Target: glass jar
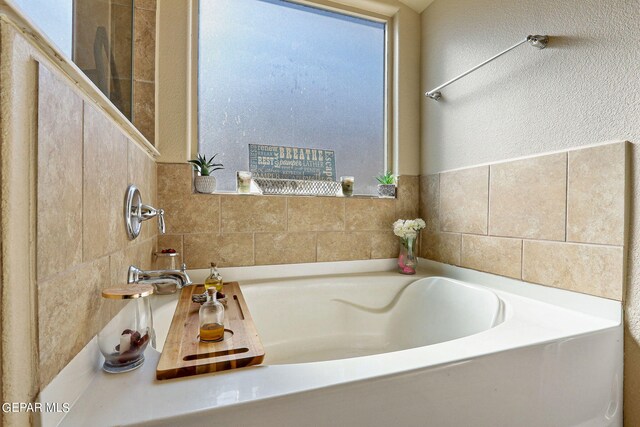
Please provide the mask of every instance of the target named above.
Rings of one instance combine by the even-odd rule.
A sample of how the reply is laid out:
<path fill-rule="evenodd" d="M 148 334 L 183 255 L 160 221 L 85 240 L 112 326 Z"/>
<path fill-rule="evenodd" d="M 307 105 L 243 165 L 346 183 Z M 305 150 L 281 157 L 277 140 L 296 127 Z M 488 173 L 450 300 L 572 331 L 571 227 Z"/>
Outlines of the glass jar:
<path fill-rule="evenodd" d="M 207 296 L 207 301 L 200 307 L 199 314 L 200 335 L 199 336 L 200 341 L 205 342 L 218 342 L 224 340 L 224 306 L 218 301 L 216 296 L 217 292 L 216 287 L 212 287 L 206 290 Z"/>
<path fill-rule="evenodd" d="M 210 265 L 210 272 L 209 276 L 205 279 L 204 283 L 205 291 L 212 287 L 216 289 L 217 292 L 222 292 L 223 284 L 223 280 L 221 275 L 217 269 L 217 264 L 212 262 Z"/>
<path fill-rule="evenodd" d="M 354 183 L 355 178 L 352 176 L 343 176 L 340 178 L 341 182 L 341 187 L 343 196 L 347 197 L 351 197 L 353 195 Z"/>
<path fill-rule="evenodd" d="M 153 252 L 155 263 L 155 268 L 159 270 L 177 270 L 177 263 L 179 252 Z"/>
<path fill-rule="evenodd" d="M 241 194 L 246 194 L 250 193 L 251 183 L 252 177 L 252 173 L 248 171 L 237 171 L 236 177 L 237 179 L 237 192 Z"/>
<path fill-rule="evenodd" d="M 123 288 L 117 288 L 107 289 L 102 292 L 102 296 L 107 299 L 107 303 L 113 306 L 111 312 L 117 311 L 121 307 L 120 311 L 98 334 L 98 344 L 101 352 L 105 359 L 103 368 L 106 372 L 113 373 L 128 372 L 141 366 L 144 362 L 144 353 L 149 343 L 155 348 L 155 332 L 153 326 L 151 307 L 148 296 L 153 294 L 154 288 L 150 285 L 133 285 Z"/>

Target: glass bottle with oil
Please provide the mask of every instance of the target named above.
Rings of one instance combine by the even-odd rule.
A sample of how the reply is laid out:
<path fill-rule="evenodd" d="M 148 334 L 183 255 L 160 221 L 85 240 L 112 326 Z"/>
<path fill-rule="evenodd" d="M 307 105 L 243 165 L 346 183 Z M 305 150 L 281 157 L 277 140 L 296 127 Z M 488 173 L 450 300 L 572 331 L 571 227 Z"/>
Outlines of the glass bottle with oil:
<path fill-rule="evenodd" d="M 210 288 L 215 287 L 216 291 L 222 293 L 223 284 L 223 280 L 221 275 L 217 269 L 217 264 L 212 262 L 210 265 L 210 275 L 205 279 L 204 283 L 205 291 L 206 291 Z"/>
<path fill-rule="evenodd" d="M 219 301 L 218 303 L 216 295 L 217 293 L 216 288 L 212 286 L 206 291 L 207 295 L 207 301 L 200 307 L 199 314 L 200 336 L 200 340 L 204 342 L 218 342 L 224 340 L 224 307 Z"/>

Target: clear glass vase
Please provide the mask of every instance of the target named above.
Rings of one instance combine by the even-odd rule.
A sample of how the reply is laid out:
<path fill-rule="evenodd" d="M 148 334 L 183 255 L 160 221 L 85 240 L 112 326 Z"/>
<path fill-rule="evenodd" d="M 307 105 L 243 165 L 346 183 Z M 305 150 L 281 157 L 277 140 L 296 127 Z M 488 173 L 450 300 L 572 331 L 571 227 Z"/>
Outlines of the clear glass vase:
<path fill-rule="evenodd" d="M 417 233 L 416 235 L 412 235 L 400 239 L 401 243 L 400 247 L 400 251 L 398 259 L 398 264 L 399 272 L 403 274 L 407 274 L 411 275 L 416 273 L 417 261 L 415 254 L 415 245 L 417 237 Z"/>
<path fill-rule="evenodd" d="M 108 299 L 104 302 L 115 306 L 109 311 L 121 310 L 98 334 L 98 345 L 105 359 L 103 369 L 110 373 L 118 373 L 130 371 L 139 367 L 144 363 L 144 353 L 150 341 L 155 348 L 155 334 L 150 303 L 148 296 L 153 293 L 153 287 L 149 285 L 136 286 L 132 285 L 126 288 L 108 289 L 103 291 L 102 296 Z M 124 306 L 117 303 L 126 303 Z"/>

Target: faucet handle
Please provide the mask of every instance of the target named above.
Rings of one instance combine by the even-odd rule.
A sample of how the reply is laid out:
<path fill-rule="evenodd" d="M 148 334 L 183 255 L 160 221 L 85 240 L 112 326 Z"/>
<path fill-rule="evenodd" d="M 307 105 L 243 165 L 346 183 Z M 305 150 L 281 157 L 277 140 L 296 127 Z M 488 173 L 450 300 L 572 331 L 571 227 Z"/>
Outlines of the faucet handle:
<path fill-rule="evenodd" d="M 130 265 L 128 270 L 128 274 L 127 283 L 130 284 L 137 284 L 140 278 L 140 275 L 143 271 L 137 267 L 133 265 Z"/>
<path fill-rule="evenodd" d="M 160 234 L 165 234 L 166 229 L 164 215 L 164 211 L 163 209 L 159 209 L 157 210 L 158 214 L 158 229 Z"/>

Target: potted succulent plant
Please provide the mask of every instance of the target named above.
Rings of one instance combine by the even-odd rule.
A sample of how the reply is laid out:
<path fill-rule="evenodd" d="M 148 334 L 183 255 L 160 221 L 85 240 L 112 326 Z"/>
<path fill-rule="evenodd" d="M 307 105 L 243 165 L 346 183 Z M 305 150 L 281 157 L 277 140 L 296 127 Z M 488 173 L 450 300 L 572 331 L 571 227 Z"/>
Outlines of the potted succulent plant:
<path fill-rule="evenodd" d="M 223 165 L 220 163 L 214 163 L 214 159 L 219 154 L 214 154 L 209 160 L 205 156 L 199 154 L 195 160 L 188 160 L 192 164 L 194 170 L 197 174 L 194 179 L 195 188 L 197 192 L 210 194 L 215 192 L 216 188 L 216 178 L 210 174 L 214 171 L 224 169 Z"/>
<path fill-rule="evenodd" d="M 376 180 L 379 182 L 378 187 L 378 193 L 380 197 L 394 198 L 396 194 L 396 184 L 395 186 L 396 178 L 391 172 L 387 172 L 384 174 L 376 177 Z"/>

